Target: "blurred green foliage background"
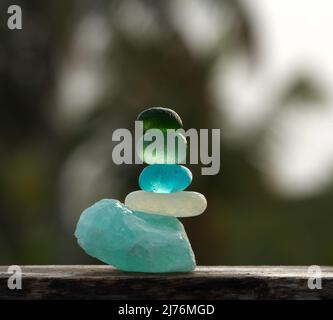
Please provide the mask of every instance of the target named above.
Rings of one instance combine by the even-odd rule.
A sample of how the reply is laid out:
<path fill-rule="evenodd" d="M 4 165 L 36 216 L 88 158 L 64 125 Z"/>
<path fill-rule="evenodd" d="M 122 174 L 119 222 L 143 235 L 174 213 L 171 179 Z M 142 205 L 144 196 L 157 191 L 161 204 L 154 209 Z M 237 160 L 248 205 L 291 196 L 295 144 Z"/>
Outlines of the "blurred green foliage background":
<path fill-rule="evenodd" d="M 82 210 L 101 198 L 125 199 L 126 194 L 138 188 L 138 177 L 143 165 L 114 165 L 111 158 L 113 129 L 122 128 L 133 128 L 136 115 L 147 107 L 156 105 L 173 108 L 182 118 L 185 128 L 221 128 L 221 172 L 214 176 L 200 176 L 200 166 L 189 166 L 195 176 L 190 189 L 205 194 L 208 200 L 208 210 L 198 218 L 182 219 L 200 265 L 230 264 L 333 264 L 333 181 L 331 171 L 325 172 L 326 182 L 307 192 L 297 192 L 279 185 L 273 178 L 280 176 L 275 167 L 265 160 L 270 150 L 280 143 L 273 138 L 282 114 L 296 105 L 296 116 L 307 112 L 311 105 L 322 101 L 323 97 L 320 89 L 308 74 L 297 72 L 287 81 L 284 89 L 264 102 L 273 110 L 263 118 L 256 117 L 256 108 L 247 112 L 258 122 L 244 131 L 231 121 L 226 110 L 238 107 L 232 104 L 245 93 L 241 84 L 230 99 L 227 92 L 229 69 L 240 56 L 249 73 L 254 72 L 260 62 L 258 39 L 254 26 L 255 18 L 242 1 L 229 0 L 187 1 L 125 0 L 89 0 L 16 1 L 23 9 L 23 30 L 11 31 L 6 26 L 10 1 L 2 0 L 0 4 L 0 159 L 0 264 L 71 264 L 100 263 L 86 256 L 78 246 L 73 235 L 76 222 Z M 208 30 L 201 18 L 206 13 L 215 23 Z M 290 152 L 278 147 L 276 153 Z M 206 36 L 195 32 L 206 29 Z M 325 142 L 320 148 L 331 147 Z"/>

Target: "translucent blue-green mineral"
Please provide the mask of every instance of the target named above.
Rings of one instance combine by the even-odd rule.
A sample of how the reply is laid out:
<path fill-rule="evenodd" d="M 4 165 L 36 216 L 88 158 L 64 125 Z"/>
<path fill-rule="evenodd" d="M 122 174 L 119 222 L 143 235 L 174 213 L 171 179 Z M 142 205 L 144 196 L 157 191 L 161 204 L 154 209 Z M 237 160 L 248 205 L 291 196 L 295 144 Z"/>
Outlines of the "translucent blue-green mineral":
<path fill-rule="evenodd" d="M 123 271 L 142 272 L 184 272 L 193 271 L 196 265 L 195 258 L 190 244 L 183 226 L 177 218 L 158 215 L 148 214 L 131 210 L 117 200 L 109 199 L 105 199 L 99 201 L 92 206 L 86 209 L 81 215 L 76 228 L 75 235 L 79 244 L 84 250 L 88 254 Z"/>
<path fill-rule="evenodd" d="M 167 193 L 179 192 L 185 190 L 190 184 L 192 180 L 192 175 L 191 171 L 187 168 L 183 166 L 175 164 L 153 164 L 155 165 L 150 165 L 143 169 L 140 175 L 139 180 L 139 185 L 141 189 L 148 192 Z"/>

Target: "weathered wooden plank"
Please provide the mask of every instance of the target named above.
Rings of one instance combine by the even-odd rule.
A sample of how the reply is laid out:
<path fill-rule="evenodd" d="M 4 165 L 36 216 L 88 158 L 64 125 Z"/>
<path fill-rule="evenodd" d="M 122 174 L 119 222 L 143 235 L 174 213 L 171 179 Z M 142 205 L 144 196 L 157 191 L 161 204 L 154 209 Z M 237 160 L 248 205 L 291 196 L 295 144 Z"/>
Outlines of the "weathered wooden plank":
<path fill-rule="evenodd" d="M 289 266 L 229 266 L 199 267 L 192 273 L 160 274 L 125 273 L 108 266 L 22 266 L 23 273 L 21 290 L 10 290 L 7 285 L 9 275 L 6 266 L 0 267 L 0 299 L 333 299 L 333 267 L 322 267 L 322 289 L 316 289 L 312 290 L 308 288 L 308 282 L 309 276 L 307 267 Z"/>

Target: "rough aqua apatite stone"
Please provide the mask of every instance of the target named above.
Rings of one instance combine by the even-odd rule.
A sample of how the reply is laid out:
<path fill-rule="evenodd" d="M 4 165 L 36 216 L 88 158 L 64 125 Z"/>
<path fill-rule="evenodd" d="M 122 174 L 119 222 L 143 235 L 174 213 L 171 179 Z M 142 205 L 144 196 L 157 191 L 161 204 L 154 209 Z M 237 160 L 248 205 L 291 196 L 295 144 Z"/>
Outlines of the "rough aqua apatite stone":
<path fill-rule="evenodd" d="M 148 130 L 143 136 L 139 138 L 137 145 L 137 152 L 140 159 L 144 162 L 148 164 L 171 164 L 184 163 L 186 159 L 187 143 L 186 139 L 184 135 L 180 133 L 175 133 L 175 135 L 169 135 L 164 132 L 159 132 L 159 134 L 153 130 Z"/>
<path fill-rule="evenodd" d="M 138 121 L 143 121 L 143 127 L 144 131 L 151 129 L 159 129 L 165 131 L 168 129 L 178 129 L 183 127 L 182 121 L 179 115 L 174 111 L 172 109 L 160 107 L 153 107 L 148 109 L 147 109 L 140 113 L 137 118 Z"/>
<path fill-rule="evenodd" d="M 133 210 L 141 211 L 157 215 L 162 215 L 178 217 L 188 217 L 200 215 L 204 212 L 207 206 L 207 201 L 204 195 L 197 192 L 189 191 L 184 191 L 173 193 L 158 193 L 139 190 L 130 193 L 126 196 L 125 203 L 126 206 Z"/>
<path fill-rule="evenodd" d="M 75 234 L 79 244 L 84 250 L 88 254 L 123 271 L 160 273 L 161 272 L 184 272 L 193 271 L 196 265 L 195 258 L 183 226 L 177 218 L 147 214 L 142 212 L 138 212 L 131 210 L 117 200 L 109 199 L 104 199 L 87 208 L 81 215 L 76 228 Z"/>
<path fill-rule="evenodd" d="M 154 165 L 150 165 L 143 169 L 139 177 L 139 185 L 142 190 L 149 192 L 166 193 L 170 193 L 182 191 L 186 189 L 190 184 L 192 180 L 192 174 L 190 170 L 184 166 L 172 164 L 156 164 Z"/>

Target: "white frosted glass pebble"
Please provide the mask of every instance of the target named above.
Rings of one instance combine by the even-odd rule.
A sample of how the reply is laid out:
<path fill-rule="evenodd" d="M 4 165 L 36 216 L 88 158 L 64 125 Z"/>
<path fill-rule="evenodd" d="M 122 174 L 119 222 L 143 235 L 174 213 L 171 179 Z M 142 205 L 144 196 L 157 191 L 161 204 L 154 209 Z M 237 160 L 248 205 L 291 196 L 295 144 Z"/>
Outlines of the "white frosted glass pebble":
<path fill-rule="evenodd" d="M 179 217 L 188 217 L 200 215 L 207 208 L 207 202 L 205 197 L 198 192 L 186 191 L 171 193 L 159 193 L 140 191 L 134 191 L 127 195 L 125 201 L 125 205 L 129 207 L 130 209 L 140 211 L 147 213 Z"/>

